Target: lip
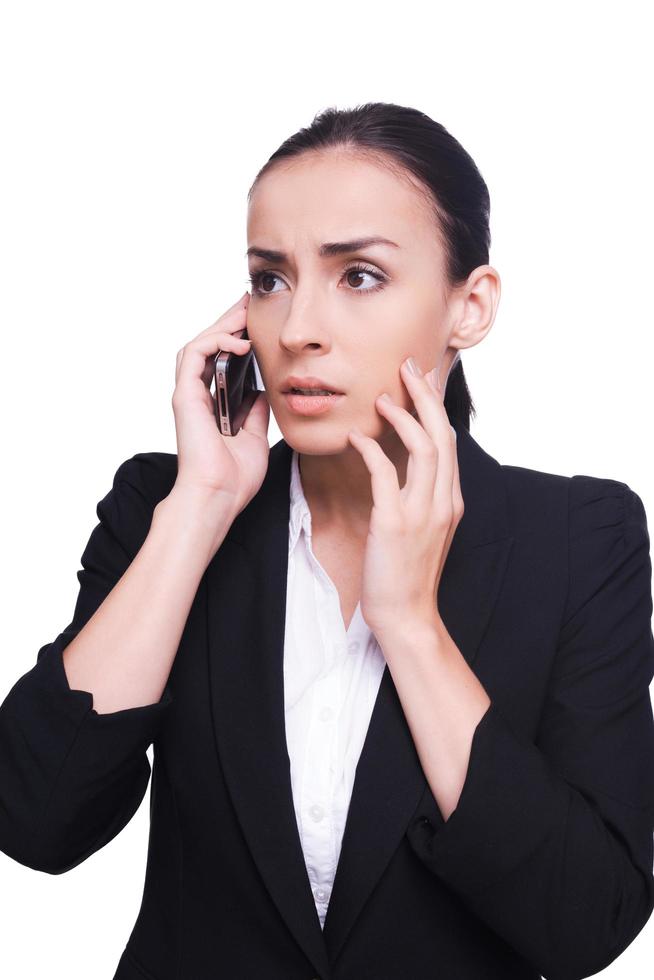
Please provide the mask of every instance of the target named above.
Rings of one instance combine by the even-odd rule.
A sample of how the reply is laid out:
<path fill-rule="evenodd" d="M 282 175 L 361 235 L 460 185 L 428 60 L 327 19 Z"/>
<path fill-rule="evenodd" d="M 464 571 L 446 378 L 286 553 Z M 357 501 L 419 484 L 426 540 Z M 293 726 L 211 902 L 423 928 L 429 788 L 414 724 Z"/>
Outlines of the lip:
<path fill-rule="evenodd" d="M 345 395 L 341 393 L 323 396 L 319 395 L 303 395 L 286 392 L 284 396 L 288 408 L 294 413 L 299 415 L 308 416 L 320 415 L 331 410 Z"/>
<path fill-rule="evenodd" d="M 300 376 L 289 376 L 285 381 L 281 391 L 286 394 L 290 392 L 291 388 L 320 389 L 330 390 L 336 394 L 343 394 L 343 392 L 331 383 L 322 379 L 312 376 L 298 377 Z M 307 396 L 310 397 L 319 397 L 317 396 Z"/>

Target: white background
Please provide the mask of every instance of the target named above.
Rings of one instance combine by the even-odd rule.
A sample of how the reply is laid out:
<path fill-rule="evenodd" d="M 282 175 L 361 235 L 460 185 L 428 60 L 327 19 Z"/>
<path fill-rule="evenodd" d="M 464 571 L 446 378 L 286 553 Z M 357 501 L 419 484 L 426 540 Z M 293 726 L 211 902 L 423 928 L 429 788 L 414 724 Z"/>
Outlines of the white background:
<path fill-rule="evenodd" d="M 654 515 L 652 464 L 652 156 L 650 35 L 645 29 L 646 4 L 635 3 L 360 4 L 333 2 L 319 6 L 145 2 L 19 2 L 2 4 L 0 19 L 0 77 L 3 149 L 0 159 L 1 381 L 4 644 L 0 668 L 0 700 L 73 616 L 80 556 L 119 463 L 140 451 L 177 452 L 171 400 L 176 351 L 228 308 L 246 290 L 246 192 L 257 171 L 282 141 L 329 104 L 342 108 L 376 100 L 415 106 L 445 125 L 474 157 L 491 192 L 492 263 L 502 278 L 502 300 L 488 338 L 462 358 L 478 413 L 471 434 L 499 461 L 567 475 L 582 473 L 625 481 L 642 496 L 648 515 Z M 32 872 L 0 853 L 0 974 L 19 980 L 47 974 L 70 979 L 111 978 L 139 909 L 147 852 L 149 789 L 138 813 L 116 840 L 65 876 Z M 652 975 L 654 928 L 651 924 L 603 975 L 634 980 Z M 282 435 L 271 416 L 270 445 Z"/>

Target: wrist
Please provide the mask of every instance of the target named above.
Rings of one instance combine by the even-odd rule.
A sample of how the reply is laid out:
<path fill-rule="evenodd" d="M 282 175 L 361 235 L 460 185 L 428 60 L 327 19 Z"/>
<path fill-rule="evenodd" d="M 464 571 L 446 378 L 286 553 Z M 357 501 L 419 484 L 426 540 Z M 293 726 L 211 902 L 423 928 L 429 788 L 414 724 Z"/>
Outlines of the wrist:
<path fill-rule="evenodd" d="M 446 646 L 449 634 L 439 614 L 435 613 L 427 617 L 423 616 L 407 616 L 374 631 L 379 641 L 391 646 L 420 643 L 426 640 L 440 648 Z"/>
<path fill-rule="evenodd" d="M 153 515 L 153 523 L 173 525 L 177 532 L 186 536 L 198 536 L 208 544 L 212 553 L 219 547 L 237 514 L 237 506 L 231 495 L 199 487 L 175 484 L 168 495 L 156 504 Z"/>

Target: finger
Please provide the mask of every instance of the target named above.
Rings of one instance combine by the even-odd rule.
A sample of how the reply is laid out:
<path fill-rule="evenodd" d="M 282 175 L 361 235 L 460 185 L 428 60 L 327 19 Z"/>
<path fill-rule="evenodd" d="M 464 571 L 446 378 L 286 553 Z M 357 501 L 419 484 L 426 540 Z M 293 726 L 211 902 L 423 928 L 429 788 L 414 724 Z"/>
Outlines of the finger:
<path fill-rule="evenodd" d="M 401 492 L 408 508 L 413 515 L 421 514 L 426 515 L 431 514 L 438 466 L 438 449 L 418 420 L 392 400 L 386 401 L 380 396 L 375 403 L 378 410 L 394 427 L 409 453 L 407 464 L 407 473 L 406 482 Z"/>
<path fill-rule="evenodd" d="M 244 430 L 255 435 L 267 440 L 267 434 L 269 426 L 270 412 L 270 405 L 265 391 L 259 391 L 254 401 L 252 406 L 245 419 L 237 436 Z"/>
<path fill-rule="evenodd" d="M 444 404 L 442 391 L 434 382 L 430 383 L 429 376 L 411 374 L 406 361 L 401 364 L 401 376 L 416 407 L 420 421 L 436 447 L 437 451 L 438 465 L 433 486 L 432 505 L 436 512 L 436 518 L 441 525 L 447 527 L 452 519 L 452 486 L 454 474 L 455 437 Z"/>
<path fill-rule="evenodd" d="M 178 380 L 182 358 L 187 347 L 200 341 L 204 341 L 208 337 L 213 339 L 215 353 L 222 349 L 228 350 L 243 354 L 251 349 L 251 342 L 247 339 L 237 337 L 233 335 L 246 327 L 245 308 L 238 308 L 217 321 L 223 329 L 219 329 L 214 325 L 201 332 L 186 345 L 178 351 L 176 361 L 175 382 Z M 223 346 L 219 345 L 219 338 L 223 338 Z"/>
<path fill-rule="evenodd" d="M 401 502 L 397 471 L 394 464 L 386 455 L 376 440 L 363 434 L 358 428 L 354 427 L 348 434 L 349 441 L 361 455 L 367 467 L 371 477 L 371 487 L 374 507 L 381 517 L 390 521 L 395 518 L 400 509 Z"/>
<path fill-rule="evenodd" d="M 247 324 L 247 311 L 249 303 L 250 295 L 247 291 L 213 324 L 195 337 L 191 343 L 207 336 L 213 336 L 218 331 L 234 334 L 245 328 Z M 233 350 L 239 353 L 244 353 L 251 349 L 251 342 L 242 338 L 234 338 L 238 342 L 238 347 L 228 347 L 222 348 Z M 178 383 L 181 363 L 185 348 L 182 348 L 177 354 L 175 376 L 175 382 Z"/>
<path fill-rule="evenodd" d="M 447 536 L 439 571 L 439 577 L 446 560 L 450 549 L 451 543 L 463 513 L 464 506 L 460 483 L 458 457 L 458 449 L 455 435 L 454 464 L 454 476 L 452 486 L 452 500 L 453 516 Z"/>
<path fill-rule="evenodd" d="M 177 354 L 176 371 L 176 388 L 196 387 L 196 382 L 200 381 L 206 387 L 206 382 L 202 379 L 208 375 L 207 359 L 217 354 L 220 349 L 242 355 L 250 349 L 250 345 L 224 331 L 213 331 L 215 332 L 200 335 L 183 347 Z"/>
<path fill-rule="evenodd" d="M 454 431 L 448 421 L 447 431 L 442 437 L 442 444 L 439 444 L 439 467 L 436 478 L 434 497 L 435 518 L 438 524 L 443 528 L 449 529 L 454 519 L 453 491 L 457 445 Z"/>
<path fill-rule="evenodd" d="M 212 324 L 200 333 L 194 339 L 195 340 L 210 334 L 218 329 L 232 333 L 237 332 L 245 328 L 247 324 L 247 313 L 249 300 L 242 299 L 227 311 Z"/>

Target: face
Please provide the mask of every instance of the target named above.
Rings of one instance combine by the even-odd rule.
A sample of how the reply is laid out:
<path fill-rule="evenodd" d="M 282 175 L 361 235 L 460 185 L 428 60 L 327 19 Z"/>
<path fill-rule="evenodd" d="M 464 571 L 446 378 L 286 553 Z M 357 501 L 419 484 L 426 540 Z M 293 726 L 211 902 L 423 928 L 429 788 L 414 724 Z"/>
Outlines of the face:
<path fill-rule="evenodd" d="M 445 284 L 444 255 L 434 218 L 417 188 L 394 173 L 359 156 L 332 153 L 306 155 L 287 166 L 276 168 L 263 177 L 252 194 L 247 221 L 248 249 L 274 250 L 285 257 L 248 256 L 252 284 L 247 326 L 273 414 L 285 440 L 301 453 L 353 452 L 346 435 L 354 424 L 372 438 L 392 437 L 389 424 L 375 409 L 375 398 L 385 391 L 413 415 L 417 414 L 400 375 L 400 364 L 412 355 L 425 373 L 441 363 L 443 382 L 457 350 L 449 346 L 451 322 L 448 290 Z M 324 414 L 304 415 L 292 411 L 284 392 L 288 375 L 318 377 L 343 393 Z M 395 244 L 372 244 L 342 253 L 320 255 L 322 243 L 348 242 L 366 237 L 382 237 Z"/>

